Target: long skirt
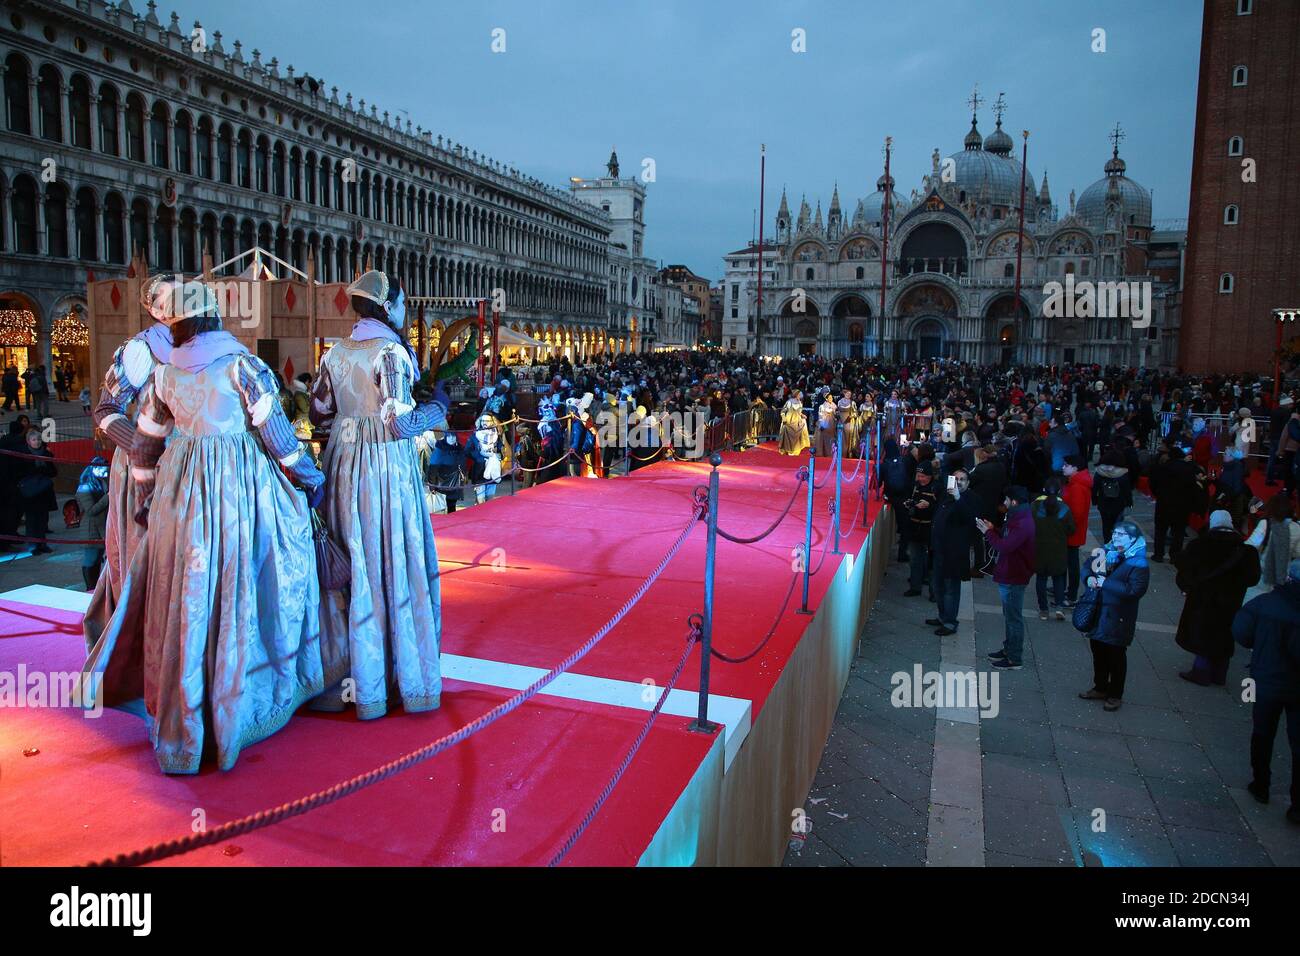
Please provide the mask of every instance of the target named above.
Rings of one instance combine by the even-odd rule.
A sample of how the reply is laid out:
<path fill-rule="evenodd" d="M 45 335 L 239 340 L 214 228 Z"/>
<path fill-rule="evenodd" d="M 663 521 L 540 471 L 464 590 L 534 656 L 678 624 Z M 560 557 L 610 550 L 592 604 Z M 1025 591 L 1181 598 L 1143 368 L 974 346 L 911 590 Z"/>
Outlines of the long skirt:
<path fill-rule="evenodd" d="M 104 556 L 105 566 L 96 583 L 83 623 L 83 632 L 88 652 L 96 644 L 115 612 L 122 589 L 122 581 L 144 534 L 144 528 L 133 520 L 139 505 L 136 493 L 136 484 L 130 477 L 128 452 L 119 448 L 113 453 L 108 486 L 109 503 L 106 513 Z"/>
<path fill-rule="evenodd" d="M 268 737 L 282 727 L 298 707 L 326 687 L 319 643 L 319 589 L 309 511 L 304 494 L 294 489 L 251 432 L 175 438 L 160 458 L 148 528 L 124 577 L 117 607 L 84 666 L 89 692 L 107 706 L 121 706 L 143 697 L 151 741 L 161 770 L 168 773 L 196 773 L 205 750 L 214 752 L 221 770 L 232 768 L 242 748 Z"/>
<path fill-rule="evenodd" d="M 352 680 L 334 688 L 316 706 L 331 709 L 355 702 L 359 719 L 379 718 L 387 712 L 391 690 L 407 712 L 429 711 L 439 707 L 442 685 L 440 662 L 441 607 L 437 557 L 430 515 L 426 508 L 414 442 L 392 438 L 378 416 L 356 419 L 355 441 L 332 440 L 323 457 L 327 496 L 321 511 L 335 541 L 350 553 L 352 581 L 348 592 L 323 594 L 322 652 L 327 670 L 340 669 Z"/>
<path fill-rule="evenodd" d="M 792 455 L 799 455 L 809 447 L 808 431 L 806 421 L 800 419 L 797 424 L 790 424 L 783 419 L 780 429 L 780 439 L 779 450 L 781 454 Z"/>

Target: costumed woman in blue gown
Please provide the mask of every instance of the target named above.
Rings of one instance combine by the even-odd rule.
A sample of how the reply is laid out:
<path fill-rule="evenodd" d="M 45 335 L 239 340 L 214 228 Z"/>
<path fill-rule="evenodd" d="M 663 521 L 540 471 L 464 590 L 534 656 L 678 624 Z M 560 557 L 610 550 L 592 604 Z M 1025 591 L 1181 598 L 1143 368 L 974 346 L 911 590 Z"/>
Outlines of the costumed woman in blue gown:
<path fill-rule="evenodd" d="M 322 650 L 327 669 L 342 664 L 350 677 L 311 705 L 317 709 L 340 710 L 353 703 L 361 720 L 381 717 L 395 701 L 410 713 L 437 709 L 442 689 L 440 662 L 441 609 L 437 557 L 415 438 L 432 429 L 445 428 L 449 399 L 439 386 L 432 402 L 416 406 L 411 393 L 418 374 L 415 357 L 404 338 L 406 321 L 405 298 L 399 286 L 382 272 L 370 270 L 349 287 L 353 309 L 360 318 L 349 336 L 335 344 L 324 357 L 312 391 L 311 421 L 330 430 L 330 437 L 322 459 L 328 490 L 322 512 L 333 538 L 351 557 L 351 587 L 343 592 L 326 592 L 322 598 Z"/>
<path fill-rule="evenodd" d="M 122 580 L 145 530 L 133 521 L 137 509 L 136 486 L 129 476 L 129 455 L 137 430 L 128 410 L 158 364 L 168 362 L 172 351 L 171 328 L 162 320 L 168 314 L 177 283 L 157 275 L 141 289 L 141 303 L 154 323 L 119 347 L 105 376 L 98 403 L 93 412 L 95 424 L 115 445 L 108 482 L 108 500 L 105 527 L 104 567 L 98 579 L 82 625 L 87 649 L 93 647 L 113 614 L 121 591 Z"/>
<path fill-rule="evenodd" d="M 214 753 L 220 770 L 230 770 L 242 749 L 278 731 L 300 705 L 327 687 L 319 644 L 319 585 L 309 506 L 321 497 L 323 477 L 299 442 L 280 405 L 274 373 L 222 328 L 215 295 L 203 282 L 189 282 L 176 292 L 178 307 L 170 318 L 174 346 L 169 364 L 157 366 L 139 394 L 139 413 L 130 459 L 137 504 L 135 520 L 147 529 L 124 576 L 118 606 L 84 666 L 92 701 L 115 707 L 142 697 L 158 766 L 166 773 L 196 773 L 206 751 Z"/>

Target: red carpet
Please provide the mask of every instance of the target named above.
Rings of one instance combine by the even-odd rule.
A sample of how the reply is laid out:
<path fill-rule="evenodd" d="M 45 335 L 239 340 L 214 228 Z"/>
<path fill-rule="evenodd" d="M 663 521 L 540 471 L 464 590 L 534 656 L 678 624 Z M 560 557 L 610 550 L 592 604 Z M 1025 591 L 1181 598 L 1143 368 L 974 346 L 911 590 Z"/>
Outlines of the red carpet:
<path fill-rule="evenodd" d="M 301 713 L 280 733 L 245 751 L 232 772 L 168 778 L 158 771 L 141 718 L 112 710 L 93 720 L 72 709 L 13 709 L 4 714 L 0 732 L 0 865 L 74 864 L 188 834 L 200 815 L 212 826 L 340 782 L 450 732 L 513 694 L 513 690 L 448 678 L 439 712 L 360 723 L 353 716 Z M 647 718 L 644 710 L 543 694 L 458 746 L 377 785 L 301 817 L 168 861 L 172 865 L 534 865 L 546 863 L 591 806 Z M 444 653 L 549 669 L 579 646 L 627 600 L 687 523 L 693 487 L 708 484 L 708 464 L 660 464 L 619 480 L 564 479 L 451 516 L 434 517 L 443 579 Z M 798 615 L 799 587 L 781 612 L 792 578 L 792 550 L 803 541 L 804 490 L 775 534 L 752 546 L 718 540 L 715 646 L 732 656 L 747 653 L 781 616 L 768 647 L 745 665 L 713 663 L 711 694 L 747 699 L 757 715 L 810 618 Z M 565 861 L 574 865 L 635 865 L 703 759 L 712 740 L 686 730 L 689 719 L 664 713 L 603 809 Z M 663 685 L 682 653 L 689 615 L 701 611 L 706 527 L 700 522 L 656 586 L 575 670 L 576 674 Z M 78 613 L 0 601 L 0 670 L 77 671 L 84 659 Z M 721 471 L 720 523 L 733 534 L 752 535 L 769 525 L 790 498 L 798 461 L 763 449 L 727 456 Z M 814 568 L 829 527 L 830 483 L 815 495 Z M 831 554 L 811 584 L 809 606 L 816 608 L 842 558 Z M 846 529 L 858 505 L 862 473 L 843 493 Z M 854 554 L 864 540 L 860 510 L 840 549 Z M 697 689 L 700 653 L 695 650 L 678 687 Z"/>

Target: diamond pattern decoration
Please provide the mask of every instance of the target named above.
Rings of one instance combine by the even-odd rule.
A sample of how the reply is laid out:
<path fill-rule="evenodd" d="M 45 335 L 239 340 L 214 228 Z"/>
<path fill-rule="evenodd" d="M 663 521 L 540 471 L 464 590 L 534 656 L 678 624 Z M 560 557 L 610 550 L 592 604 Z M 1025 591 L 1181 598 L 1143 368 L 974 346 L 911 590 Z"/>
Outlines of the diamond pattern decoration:
<path fill-rule="evenodd" d="M 334 300 L 338 313 L 341 315 L 345 314 L 350 303 L 349 299 L 341 285 Z"/>
<path fill-rule="evenodd" d="M 120 308 L 122 297 L 118 284 L 114 283 L 111 288 L 110 299 L 115 310 Z"/>
<path fill-rule="evenodd" d="M 296 300 L 296 297 L 293 290 L 293 286 L 290 284 L 287 288 L 284 301 L 285 301 L 285 306 L 288 311 L 293 311 Z"/>

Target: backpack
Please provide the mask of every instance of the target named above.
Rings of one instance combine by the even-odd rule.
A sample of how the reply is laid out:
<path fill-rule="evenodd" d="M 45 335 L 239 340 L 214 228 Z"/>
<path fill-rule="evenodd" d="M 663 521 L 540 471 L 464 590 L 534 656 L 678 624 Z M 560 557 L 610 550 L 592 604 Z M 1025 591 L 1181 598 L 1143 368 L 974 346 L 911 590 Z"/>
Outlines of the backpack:
<path fill-rule="evenodd" d="M 1098 493 L 1099 498 L 1106 500 L 1118 500 L 1122 494 L 1122 485 L 1120 479 L 1112 476 L 1099 476 Z"/>
<path fill-rule="evenodd" d="M 907 481 L 907 468 L 901 456 L 892 458 L 887 460 L 882 470 L 882 478 L 886 490 L 891 493 L 900 493 L 906 489 Z"/>

